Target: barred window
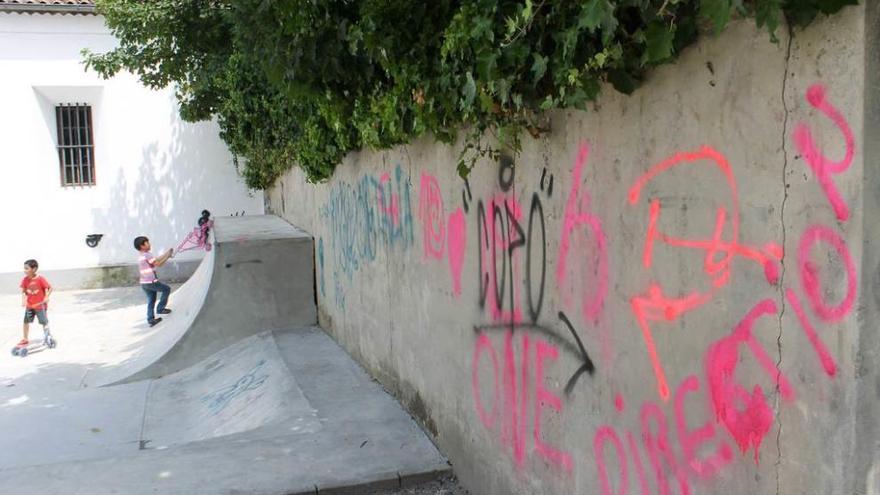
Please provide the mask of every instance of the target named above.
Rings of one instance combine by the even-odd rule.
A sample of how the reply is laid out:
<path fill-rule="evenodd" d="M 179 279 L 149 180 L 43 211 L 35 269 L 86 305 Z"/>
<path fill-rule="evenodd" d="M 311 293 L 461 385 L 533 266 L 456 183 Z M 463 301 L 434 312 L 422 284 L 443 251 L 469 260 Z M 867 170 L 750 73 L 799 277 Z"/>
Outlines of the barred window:
<path fill-rule="evenodd" d="M 88 186 L 95 185 L 95 167 L 92 116 L 91 106 L 77 103 L 56 106 L 56 114 L 58 138 L 58 151 L 62 186 Z"/>

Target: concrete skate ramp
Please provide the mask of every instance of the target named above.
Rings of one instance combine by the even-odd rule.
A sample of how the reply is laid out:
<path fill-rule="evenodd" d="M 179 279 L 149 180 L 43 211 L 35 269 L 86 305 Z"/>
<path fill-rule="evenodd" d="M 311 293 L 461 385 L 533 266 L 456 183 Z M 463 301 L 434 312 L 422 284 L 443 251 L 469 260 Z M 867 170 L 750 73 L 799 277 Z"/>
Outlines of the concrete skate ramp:
<path fill-rule="evenodd" d="M 303 433 L 319 431 L 321 424 L 280 354 L 272 333 L 266 332 L 242 340 L 185 370 L 153 380 L 77 391 L 51 396 L 27 389 L 16 390 L 12 398 L 0 402 L 0 428 L 7 433 L 0 439 L 0 466 L 7 468 L 18 466 L 60 463 L 129 455 L 145 449 L 158 449 L 254 431 L 264 426 L 287 424 L 298 426 Z M 35 432 L 41 436 L 37 445 L 31 445 Z M 33 425 L 20 429 L 15 425 Z"/>
<path fill-rule="evenodd" d="M 447 461 L 404 410 L 320 329 L 312 327 L 262 333 L 243 339 L 184 370 L 158 378 L 132 383 L 45 395 L 39 383 L 23 381 L 0 389 L 0 466 L 0 493 L 87 495 L 98 493 L 189 495 L 199 493 L 234 494 L 243 493 L 266 494 L 347 493 L 351 487 L 378 486 L 393 487 L 435 477 L 450 470 Z"/>
<path fill-rule="evenodd" d="M 206 256 L 192 278 L 172 295 L 169 305 L 175 311 L 157 327 L 160 331 L 146 341 L 136 355 L 124 362 L 109 367 L 90 370 L 83 382 L 90 387 L 125 383 L 159 377 L 181 370 L 242 339 L 260 332 L 314 325 L 317 319 L 314 297 L 314 260 L 312 239 L 306 233 L 275 216 L 222 217 L 215 219 L 213 248 Z"/>
<path fill-rule="evenodd" d="M 301 432 L 315 432 L 321 425 L 283 361 L 271 333 L 263 333 L 242 340 L 195 366 L 154 381 L 147 397 L 141 442 L 144 448 L 160 448 L 253 430 L 265 425 L 278 424 L 294 416 Z"/>

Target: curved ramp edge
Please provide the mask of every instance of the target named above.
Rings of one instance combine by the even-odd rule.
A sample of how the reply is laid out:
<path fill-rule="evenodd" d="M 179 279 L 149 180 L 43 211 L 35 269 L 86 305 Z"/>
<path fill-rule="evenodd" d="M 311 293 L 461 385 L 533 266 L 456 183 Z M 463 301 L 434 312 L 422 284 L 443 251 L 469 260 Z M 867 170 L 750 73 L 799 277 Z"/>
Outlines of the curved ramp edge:
<path fill-rule="evenodd" d="M 161 377 L 188 367 L 242 339 L 262 332 L 309 326 L 318 323 L 314 287 L 314 253 L 312 239 L 308 234 L 274 215 L 260 216 L 222 217 L 215 219 L 214 247 L 211 251 L 211 275 L 205 296 L 197 313 L 187 328 L 164 353 L 137 371 L 108 384 L 119 384 Z"/>

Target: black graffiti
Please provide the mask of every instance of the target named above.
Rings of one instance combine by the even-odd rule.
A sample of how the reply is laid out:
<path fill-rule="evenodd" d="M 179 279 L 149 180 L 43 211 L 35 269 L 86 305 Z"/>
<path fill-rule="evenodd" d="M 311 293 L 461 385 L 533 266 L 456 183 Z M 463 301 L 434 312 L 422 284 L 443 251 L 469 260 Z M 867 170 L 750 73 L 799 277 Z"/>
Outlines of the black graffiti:
<path fill-rule="evenodd" d="M 595 375 L 595 366 L 577 332 L 568 318 L 563 312 L 559 312 L 558 317 L 572 337 L 574 342 L 564 337 L 564 333 L 546 325 L 531 323 L 518 323 L 514 324 L 508 323 L 477 325 L 472 328 L 476 334 L 488 331 L 510 330 L 517 331 L 526 331 L 543 335 L 567 352 L 577 357 L 581 364 L 569 379 L 564 389 L 565 395 L 570 395 L 580 377 L 585 373 L 591 376 Z"/>
<path fill-rule="evenodd" d="M 581 366 L 569 380 L 564 390 L 566 395 L 570 394 L 579 377 L 585 372 L 589 373 L 590 376 L 593 376 L 595 372 L 595 367 L 581 340 L 570 321 L 564 313 L 560 311 L 558 314 L 559 319 L 563 322 L 575 340 L 583 363 Z"/>
<path fill-rule="evenodd" d="M 526 250 L 526 288 L 529 311 L 529 316 L 532 323 L 536 323 L 542 309 L 544 297 L 544 292 L 546 277 L 546 229 L 542 204 L 537 193 L 534 193 L 531 202 L 528 227 L 528 240 Z M 532 251 L 536 245 L 540 245 L 540 283 L 538 287 L 537 305 L 533 296 L 532 263 Z M 540 242 L 534 242 L 533 235 L 535 231 L 535 224 L 536 218 L 540 223 Z"/>
<path fill-rule="evenodd" d="M 515 168 L 513 159 L 507 155 L 502 155 L 499 161 L 500 165 L 499 170 L 499 177 L 498 182 L 503 192 L 508 192 L 512 188 L 515 178 Z"/>
<path fill-rule="evenodd" d="M 246 260 L 231 262 L 225 264 L 225 268 L 230 268 L 237 265 L 248 264 L 259 264 L 263 263 L 263 261 L 258 259 L 255 259 L 251 260 Z"/>
<path fill-rule="evenodd" d="M 486 219 L 486 210 L 482 200 L 478 200 L 477 207 L 478 218 L 477 227 L 478 249 L 489 251 L 492 265 L 492 278 L 495 300 L 498 310 L 502 310 L 506 307 L 511 310 L 511 323 L 515 302 L 513 262 L 516 250 L 526 246 L 526 233 L 507 201 L 503 201 L 503 207 L 496 202 L 492 202 L 491 238 Z M 478 266 L 480 297 L 480 307 L 484 309 L 488 293 L 489 273 L 483 269 L 483 250 L 478 255 Z M 501 242 L 495 242 L 499 233 Z M 501 266 L 499 271 L 499 250 Z M 510 305 L 505 305 L 505 298 Z"/>
<path fill-rule="evenodd" d="M 549 182 L 545 187 L 545 182 L 547 178 L 547 169 L 544 167 L 540 181 L 540 190 L 545 191 L 546 186 L 546 192 L 548 197 L 551 197 L 553 192 L 554 174 L 551 173 L 549 177 Z"/>
<path fill-rule="evenodd" d="M 543 334 L 577 357 L 580 364 L 568 381 L 564 389 L 567 396 L 571 393 L 582 375 L 594 376 L 596 368 L 574 326 L 566 315 L 560 311 L 557 315 L 564 329 L 539 323 L 544 306 L 547 277 L 547 226 L 541 194 L 534 192 L 531 197 L 527 222 L 524 226 L 517 217 L 513 200 L 504 197 L 490 201 L 488 208 L 481 198 L 477 200 L 477 234 L 479 293 L 479 307 L 485 310 L 491 284 L 496 307 L 491 308 L 496 323 L 474 326 L 476 332 L 494 330 L 525 331 Z M 517 301 L 514 265 L 516 250 L 523 248 L 526 252 L 524 283 L 528 313 L 527 322 L 519 321 L 517 317 Z M 513 188 L 513 161 L 502 156 L 499 166 L 498 183 L 503 192 Z M 545 167 L 540 180 L 540 190 L 551 196 L 553 185 L 553 173 L 548 174 Z M 465 181 L 468 196 L 470 192 L 469 184 Z M 463 198 L 467 206 L 467 198 L 463 190 Z"/>

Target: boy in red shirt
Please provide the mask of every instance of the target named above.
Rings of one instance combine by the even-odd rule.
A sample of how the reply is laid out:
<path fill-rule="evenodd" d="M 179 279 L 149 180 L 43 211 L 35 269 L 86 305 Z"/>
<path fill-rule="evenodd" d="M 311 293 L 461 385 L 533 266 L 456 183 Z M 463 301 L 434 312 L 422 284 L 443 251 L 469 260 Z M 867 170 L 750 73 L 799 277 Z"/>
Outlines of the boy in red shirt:
<path fill-rule="evenodd" d="M 33 322 L 35 317 L 43 327 L 44 332 L 44 336 L 49 335 L 49 322 L 46 314 L 47 310 L 47 305 L 52 288 L 45 278 L 37 275 L 38 263 L 36 260 L 30 259 L 24 262 L 24 268 L 25 276 L 22 280 L 20 286 L 22 290 L 22 306 L 26 308 L 25 311 L 23 327 L 23 340 L 17 345 L 22 346 L 28 346 L 29 324 Z"/>

